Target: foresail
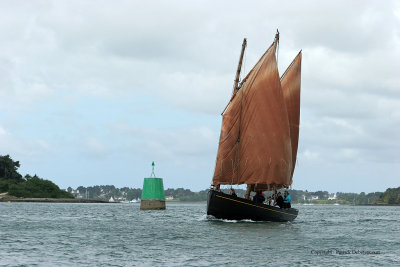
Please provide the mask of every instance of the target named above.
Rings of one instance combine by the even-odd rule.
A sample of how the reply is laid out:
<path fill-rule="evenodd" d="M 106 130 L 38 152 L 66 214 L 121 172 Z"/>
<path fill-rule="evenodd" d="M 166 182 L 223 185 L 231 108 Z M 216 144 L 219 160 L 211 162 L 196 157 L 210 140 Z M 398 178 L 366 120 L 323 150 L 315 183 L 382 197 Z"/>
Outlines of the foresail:
<path fill-rule="evenodd" d="M 224 184 L 266 184 L 281 187 L 289 185 L 292 169 L 292 152 L 288 116 L 275 57 L 276 43 L 274 43 L 267 51 L 252 70 L 242 87 L 233 99 L 230 105 L 224 114 L 213 181 L 213 185 Z"/>
<path fill-rule="evenodd" d="M 289 121 L 292 152 L 292 167 L 290 179 L 290 184 L 292 184 L 292 180 L 296 162 L 298 146 L 299 134 L 300 112 L 300 100 L 301 78 L 301 63 L 302 55 L 301 50 L 296 57 L 286 70 L 281 79 L 281 83 L 287 111 Z"/>

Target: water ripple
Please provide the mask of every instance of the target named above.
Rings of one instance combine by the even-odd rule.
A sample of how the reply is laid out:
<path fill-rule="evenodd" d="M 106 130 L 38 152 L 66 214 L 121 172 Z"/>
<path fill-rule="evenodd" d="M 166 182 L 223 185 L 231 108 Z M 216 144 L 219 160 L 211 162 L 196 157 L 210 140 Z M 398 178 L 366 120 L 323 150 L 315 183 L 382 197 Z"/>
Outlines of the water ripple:
<path fill-rule="evenodd" d="M 0 203 L 0 266 L 125 266 L 226 266 L 263 265 L 275 266 L 290 265 L 301 266 L 326 265 L 335 266 L 352 265 L 357 266 L 378 264 L 384 266 L 400 265 L 400 257 L 398 253 L 400 228 L 398 221 L 400 214 L 400 207 L 304 206 L 298 206 L 299 216 L 295 221 L 286 223 L 273 222 L 233 221 L 211 218 L 205 215 L 205 204 L 169 204 L 166 211 L 140 211 L 138 205 L 23 203 Z"/>

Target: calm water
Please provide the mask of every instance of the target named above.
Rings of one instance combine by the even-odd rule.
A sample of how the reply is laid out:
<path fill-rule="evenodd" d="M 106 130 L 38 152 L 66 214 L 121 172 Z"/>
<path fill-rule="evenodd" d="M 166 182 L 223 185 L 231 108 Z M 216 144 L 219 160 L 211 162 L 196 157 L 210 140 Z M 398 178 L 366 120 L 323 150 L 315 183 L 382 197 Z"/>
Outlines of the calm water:
<path fill-rule="evenodd" d="M 59 204 L 37 203 L 0 203 L 0 266 L 36 265 L 41 266 L 206 266 L 214 265 L 245 266 L 279 266 L 318 265 L 341 266 L 345 265 L 360 266 L 369 266 L 374 265 L 389 266 L 400 265 L 400 207 L 309 206 L 298 206 L 300 213 L 298 218 L 291 223 L 253 222 L 242 222 L 211 220 L 205 216 L 205 204 L 169 204 L 166 211 L 140 211 L 138 204 Z"/>

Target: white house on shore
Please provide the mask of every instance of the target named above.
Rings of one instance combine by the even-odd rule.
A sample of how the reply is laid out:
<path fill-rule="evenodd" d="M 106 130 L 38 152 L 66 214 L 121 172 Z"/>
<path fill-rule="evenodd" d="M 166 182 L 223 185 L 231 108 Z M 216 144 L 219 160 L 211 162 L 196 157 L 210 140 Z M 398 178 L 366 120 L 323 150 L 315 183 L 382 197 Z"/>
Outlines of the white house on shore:
<path fill-rule="evenodd" d="M 336 193 L 332 194 L 328 197 L 328 200 L 336 200 L 337 198 Z"/>

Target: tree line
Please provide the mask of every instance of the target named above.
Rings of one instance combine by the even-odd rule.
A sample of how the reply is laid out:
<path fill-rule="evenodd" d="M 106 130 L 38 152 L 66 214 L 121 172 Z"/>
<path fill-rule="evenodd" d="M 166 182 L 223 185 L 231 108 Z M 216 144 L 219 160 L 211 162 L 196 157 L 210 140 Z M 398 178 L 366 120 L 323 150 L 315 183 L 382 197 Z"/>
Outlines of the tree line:
<path fill-rule="evenodd" d="M 292 198 L 292 203 L 305 204 L 303 203 L 326 204 L 352 204 L 356 205 L 371 204 L 400 204 L 400 187 L 397 189 L 388 189 L 385 193 L 379 192 L 375 192 L 367 194 L 363 192 L 359 193 L 348 193 L 336 192 L 336 199 L 327 199 L 333 195 L 326 191 L 318 191 L 312 192 L 300 190 L 288 190 Z M 107 201 L 112 197 L 115 201 L 130 201 L 134 199 L 141 199 L 142 189 L 138 188 L 128 188 L 130 187 L 117 188 L 112 185 L 101 185 L 99 186 L 92 186 L 86 187 L 80 186 L 75 189 L 70 187 L 66 190 L 71 193 L 76 197 Z M 192 202 L 203 202 L 207 201 L 207 196 L 208 190 L 206 189 L 198 192 L 194 192 L 189 189 L 179 188 L 175 189 L 169 188 L 164 191 L 166 197 L 170 197 L 173 201 Z M 236 189 L 236 192 L 239 197 L 244 197 L 245 190 L 240 189 Z M 229 193 L 229 189 L 222 189 L 225 193 Z M 273 193 L 266 191 L 265 193 L 267 196 Z"/>
<path fill-rule="evenodd" d="M 79 198 L 89 199 L 96 200 L 108 201 L 112 198 L 116 201 L 130 201 L 141 198 L 142 192 L 142 188 L 131 188 L 127 187 L 117 188 L 112 185 L 99 185 L 95 186 L 87 186 L 89 187 L 80 186 L 75 189 L 71 187 L 67 187 L 67 192 L 71 193 L 74 197 Z M 207 194 L 208 190 L 203 190 L 199 192 L 193 192 L 189 189 L 179 188 L 175 189 L 169 188 L 164 190 L 165 196 L 170 198 L 175 201 L 191 202 L 206 201 L 207 199 Z"/>
<path fill-rule="evenodd" d="M 378 204 L 400 204 L 400 187 L 396 188 L 388 188 L 379 198 L 376 202 Z"/>
<path fill-rule="evenodd" d="M 18 171 L 20 165 L 19 161 L 15 161 L 8 155 L 4 156 L 0 156 L 0 193 L 6 192 L 12 196 L 30 198 L 74 198 L 72 195 L 65 191 L 60 189 L 58 186 L 49 180 L 42 179 L 35 174 L 34 176 L 27 174 L 23 177 Z"/>

